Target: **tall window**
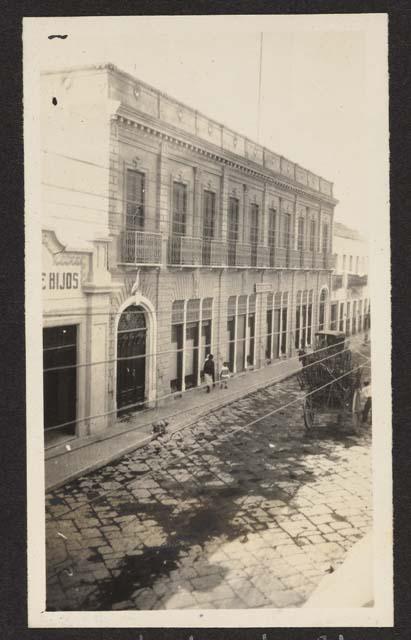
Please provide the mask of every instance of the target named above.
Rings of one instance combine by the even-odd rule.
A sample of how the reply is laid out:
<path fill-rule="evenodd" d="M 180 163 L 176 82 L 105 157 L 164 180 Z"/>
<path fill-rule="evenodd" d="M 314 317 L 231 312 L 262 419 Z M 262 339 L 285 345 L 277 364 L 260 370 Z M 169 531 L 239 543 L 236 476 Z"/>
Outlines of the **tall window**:
<path fill-rule="evenodd" d="M 191 299 L 186 302 L 182 300 L 178 300 L 173 303 L 172 310 L 171 342 L 175 352 L 175 356 L 170 357 L 170 385 L 173 392 L 191 388 L 197 386 L 200 382 L 200 373 L 206 356 L 210 353 L 211 347 L 212 312 L 212 298 L 202 299 Z M 186 304 L 186 313 L 183 312 Z"/>
<path fill-rule="evenodd" d="M 305 226 L 303 217 L 298 218 L 298 240 L 297 247 L 298 251 L 303 251 L 304 249 L 304 232 Z"/>
<path fill-rule="evenodd" d="M 284 292 L 282 295 L 281 318 L 281 345 L 280 343 L 281 355 L 287 356 L 287 340 L 288 318 L 288 292 Z"/>
<path fill-rule="evenodd" d="M 291 219 L 291 215 L 286 213 L 281 213 L 280 222 L 280 246 L 287 249 L 290 245 L 290 239 Z"/>
<path fill-rule="evenodd" d="M 266 324 L 266 359 L 271 360 L 272 356 L 272 350 L 273 316 L 274 295 L 268 292 L 267 297 Z"/>
<path fill-rule="evenodd" d="M 215 193 L 207 190 L 204 191 L 203 208 L 203 243 L 202 252 L 203 264 L 206 265 L 210 264 L 211 258 L 211 241 L 214 237 L 215 233 Z"/>
<path fill-rule="evenodd" d="M 173 235 L 185 235 L 186 233 L 187 198 L 187 189 L 185 184 L 178 182 L 173 182 L 173 207 L 172 230 Z"/>
<path fill-rule="evenodd" d="M 255 326 L 256 296 L 254 294 L 249 296 L 243 295 L 238 297 L 232 296 L 228 299 L 227 316 L 227 349 L 230 368 L 233 371 L 239 372 L 255 362 Z"/>
<path fill-rule="evenodd" d="M 359 272 L 359 258 L 357 255 L 356 260 L 356 274 L 360 273 Z"/>
<path fill-rule="evenodd" d="M 145 194 L 145 175 L 142 173 L 131 169 L 127 169 L 126 178 L 126 228 L 132 230 L 136 230 L 144 228 L 144 224 L 145 212 L 144 208 Z"/>
<path fill-rule="evenodd" d="M 257 204 L 250 204 L 250 233 L 251 255 L 251 266 L 257 266 L 257 251 L 259 228 L 259 208 Z"/>
<path fill-rule="evenodd" d="M 296 303 L 296 318 L 295 327 L 296 325 L 295 332 L 295 348 L 299 350 L 301 337 L 302 320 L 301 313 L 302 292 L 301 290 L 297 292 Z"/>
<path fill-rule="evenodd" d="M 308 290 L 300 291 L 297 292 L 296 303 L 296 318 L 295 341 L 295 348 L 297 349 L 305 347 L 311 343 L 312 330 L 311 326 L 312 320 L 312 312 L 313 290 L 307 291 Z"/>
<path fill-rule="evenodd" d="M 308 301 L 307 316 L 307 345 L 311 345 L 312 339 L 312 324 L 313 316 L 312 312 L 313 304 L 313 290 L 310 290 L 309 293 Z"/>
<path fill-rule="evenodd" d="M 346 269 L 346 255 L 343 255 L 342 269 L 344 273 Z"/>
<path fill-rule="evenodd" d="M 276 237 L 276 228 L 277 214 L 275 209 L 269 209 L 268 216 L 269 214 L 268 233 L 268 240 L 270 260 L 270 267 L 274 266 L 275 255 Z"/>
<path fill-rule="evenodd" d="M 213 238 L 215 233 L 215 201 L 216 197 L 214 192 L 209 191 L 205 190 L 204 193 L 203 221 L 203 238 Z"/>
<path fill-rule="evenodd" d="M 350 256 L 349 259 L 349 272 L 352 273 L 353 265 L 353 256 Z"/>
<path fill-rule="evenodd" d="M 229 363 L 230 371 L 234 371 L 235 357 L 235 335 L 236 313 L 236 296 L 232 296 L 228 298 L 227 311 L 227 331 L 226 335 L 227 347 L 227 359 Z"/>
<path fill-rule="evenodd" d="M 320 296 L 319 309 L 319 331 L 323 331 L 325 329 L 326 317 L 326 311 L 327 293 L 326 289 L 322 289 Z"/>
<path fill-rule="evenodd" d="M 229 266 L 236 266 L 236 245 L 238 240 L 239 224 L 239 199 L 230 196 L 228 206 L 228 218 L 227 231 L 228 253 L 228 262 Z"/>
<path fill-rule="evenodd" d="M 328 253 L 329 249 L 328 248 L 329 241 L 328 236 L 329 228 L 327 222 L 323 224 L 322 244 L 322 253 L 324 254 Z"/>
<path fill-rule="evenodd" d="M 340 304 L 339 315 L 339 331 L 342 332 L 344 331 L 344 302 L 341 302 Z"/>
<path fill-rule="evenodd" d="M 170 370 L 169 372 L 171 392 L 182 391 L 183 347 L 184 317 L 184 300 L 178 300 L 173 302 L 172 308 L 171 329 L 171 341 L 175 356 L 170 359 Z"/>
<path fill-rule="evenodd" d="M 315 220 L 311 220 L 310 225 L 310 231 L 309 250 L 314 253 L 315 249 L 316 229 L 316 224 Z"/>
<path fill-rule="evenodd" d="M 337 330 L 338 302 L 332 302 L 330 308 L 330 329 L 334 331 L 335 330 Z"/>
<path fill-rule="evenodd" d="M 346 336 L 350 336 L 351 334 L 351 303 L 347 301 L 346 306 L 346 332 L 345 330 Z"/>

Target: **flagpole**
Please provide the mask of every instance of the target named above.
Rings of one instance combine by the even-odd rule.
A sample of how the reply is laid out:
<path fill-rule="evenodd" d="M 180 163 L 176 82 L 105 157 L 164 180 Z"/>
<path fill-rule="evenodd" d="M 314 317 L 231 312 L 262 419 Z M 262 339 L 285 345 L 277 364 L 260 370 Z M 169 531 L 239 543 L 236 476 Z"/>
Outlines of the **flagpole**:
<path fill-rule="evenodd" d="M 261 96 L 262 74 L 262 62 L 263 40 L 263 32 L 260 35 L 260 50 L 259 73 L 259 82 L 258 97 L 258 101 L 257 134 L 257 142 L 260 143 L 260 122 L 261 100 Z"/>

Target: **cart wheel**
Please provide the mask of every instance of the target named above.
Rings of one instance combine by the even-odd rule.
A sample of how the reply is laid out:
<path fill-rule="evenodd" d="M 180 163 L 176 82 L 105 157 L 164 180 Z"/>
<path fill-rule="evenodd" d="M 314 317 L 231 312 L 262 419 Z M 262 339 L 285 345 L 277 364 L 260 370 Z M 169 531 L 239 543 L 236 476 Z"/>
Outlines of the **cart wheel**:
<path fill-rule="evenodd" d="M 311 396 L 308 396 L 304 398 L 303 410 L 304 414 L 304 421 L 306 429 L 309 430 L 314 426 L 315 414 L 313 403 Z"/>
<path fill-rule="evenodd" d="M 354 427 L 358 425 L 360 421 L 362 408 L 361 407 L 361 398 L 360 393 L 358 389 L 356 389 L 353 394 L 351 411 L 352 413 Z"/>

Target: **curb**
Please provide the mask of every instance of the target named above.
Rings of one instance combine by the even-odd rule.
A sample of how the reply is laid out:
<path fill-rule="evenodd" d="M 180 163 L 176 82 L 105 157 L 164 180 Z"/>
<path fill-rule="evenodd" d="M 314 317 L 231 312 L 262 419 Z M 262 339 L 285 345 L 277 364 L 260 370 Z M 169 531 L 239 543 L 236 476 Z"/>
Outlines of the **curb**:
<path fill-rule="evenodd" d="M 92 472 L 113 462 L 130 453 L 144 447 L 151 442 L 158 439 L 157 433 L 148 436 L 136 443 L 131 444 L 126 447 L 116 451 L 106 457 L 79 470 L 73 472 L 64 479 L 46 486 L 44 491 L 47 493 L 63 486 L 82 476 Z M 279 384 L 293 377 L 297 372 L 284 374 L 284 378 L 279 379 L 274 382 L 268 382 L 257 389 L 246 392 L 233 399 L 222 401 L 218 404 L 214 404 L 210 407 L 209 405 L 202 410 L 184 426 L 178 425 L 169 428 L 169 433 L 174 435 L 176 433 L 192 426 L 198 419 L 207 414 L 211 414 L 225 406 L 228 406 L 236 402 L 270 386 Z M 104 442 L 104 439 L 97 441 Z"/>

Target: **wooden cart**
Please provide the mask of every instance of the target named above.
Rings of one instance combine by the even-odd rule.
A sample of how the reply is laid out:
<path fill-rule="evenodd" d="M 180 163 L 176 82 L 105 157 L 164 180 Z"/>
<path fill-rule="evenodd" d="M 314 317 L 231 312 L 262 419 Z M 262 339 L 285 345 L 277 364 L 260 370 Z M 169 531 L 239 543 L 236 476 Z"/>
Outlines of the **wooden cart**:
<path fill-rule="evenodd" d="M 315 343 L 314 350 L 309 353 L 300 352 L 300 358 L 302 369 L 298 375 L 301 388 L 305 391 L 303 406 L 304 423 L 308 430 L 314 427 L 340 425 L 354 428 L 358 425 L 361 415 L 361 398 L 360 394 L 362 369 L 356 368 L 344 333 L 333 331 L 322 331 L 315 334 Z"/>

